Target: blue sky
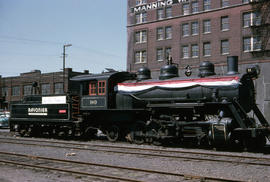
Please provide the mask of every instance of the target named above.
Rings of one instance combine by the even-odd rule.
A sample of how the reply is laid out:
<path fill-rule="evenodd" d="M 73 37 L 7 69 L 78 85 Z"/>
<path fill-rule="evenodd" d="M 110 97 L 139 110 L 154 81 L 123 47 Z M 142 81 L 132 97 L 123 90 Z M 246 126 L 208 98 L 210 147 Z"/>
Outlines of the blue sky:
<path fill-rule="evenodd" d="M 126 0 L 0 0 L 0 73 L 3 77 L 10 76 L 16 76 L 23 72 L 27 72 L 37 69 L 41 70 L 43 73 L 61 71 L 62 69 L 62 56 L 64 44 L 72 44 L 72 47 L 65 48 L 68 55 L 66 59 L 66 67 L 71 67 L 75 71 L 89 70 L 90 72 L 97 73 L 102 71 L 106 68 L 113 68 L 117 70 L 126 70 L 126 4 Z"/>

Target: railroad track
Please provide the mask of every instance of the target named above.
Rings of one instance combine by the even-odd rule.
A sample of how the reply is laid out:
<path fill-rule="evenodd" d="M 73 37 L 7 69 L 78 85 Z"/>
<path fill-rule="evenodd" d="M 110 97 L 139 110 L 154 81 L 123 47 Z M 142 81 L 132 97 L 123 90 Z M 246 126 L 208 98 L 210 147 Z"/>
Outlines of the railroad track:
<path fill-rule="evenodd" d="M 229 182 L 227 181 L 234 182 L 244 182 L 241 180 L 230 179 L 208 176 L 198 176 L 190 174 L 174 173 L 155 170 L 144 169 L 127 167 L 96 163 L 85 162 L 70 160 L 61 159 L 44 157 L 40 156 L 28 155 L 16 153 L 2 152 L 0 150 L 0 163 L 16 165 L 38 169 L 45 169 L 53 171 L 71 173 L 76 175 L 80 175 L 100 178 L 117 180 L 118 181 L 126 181 L 139 182 L 148 181 L 141 179 L 137 179 L 138 177 L 146 174 L 151 175 L 155 174 L 158 178 L 161 174 L 161 177 L 170 176 L 177 177 L 179 181 L 186 179 L 193 179 L 201 181 L 220 181 Z M 119 176 L 113 175 L 108 175 L 108 169 L 119 170 Z M 127 176 L 130 172 L 136 173 L 137 178 L 136 179 L 131 178 L 122 176 Z M 105 174 L 100 173 L 101 168 L 106 168 L 102 170 Z M 79 170 L 72 170 L 75 168 L 79 168 Z M 93 170 L 98 172 L 92 173 Z"/>
<path fill-rule="evenodd" d="M 45 147 L 59 148 L 77 150 L 91 151 L 112 153 L 121 154 L 139 155 L 143 156 L 154 157 L 158 157 L 174 159 L 185 159 L 203 161 L 212 162 L 227 163 L 231 163 L 241 165 L 254 165 L 270 167 L 270 158 L 264 157 L 259 157 L 238 155 L 226 154 L 207 152 L 199 152 L 179 150 L 152 149 L 148 148 L 133 147 L 129 147 L 110 145 L 106 145 L 90 144 L 70 142 L 58 141 L 41 140 L 37 140 L 18 138 L 0 138 L 1 143 L 5 143 L 14 144 L 34 146 Z M 24 143 L 20 142 L 23 141 Z"/>

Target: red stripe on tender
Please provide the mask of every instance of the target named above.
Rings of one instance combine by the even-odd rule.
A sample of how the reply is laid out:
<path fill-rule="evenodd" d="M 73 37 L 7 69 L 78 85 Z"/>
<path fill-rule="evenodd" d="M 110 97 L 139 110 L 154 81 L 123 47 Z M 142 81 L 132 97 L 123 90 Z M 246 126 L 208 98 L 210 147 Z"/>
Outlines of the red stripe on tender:
<path fill-rule="evenodd" d="M 230 81 L 235 80 L 239 81 L 239 77 L 237 76 L 235 77 L 223 77 L 207 78 L 190 79 L 186 80 L 174 80 L 164 81 L 148 82 L 131 83 L 120 83 L 117 85 L 122 86 L 133 86 L 150 85 L 158 85 L 175 84 L 183 83 L 198 82 L 213 82 L 226 81 Z"/>
<path fill-rule="evenodd" d="M 65 114 L 66 112 L 65 108 L 64 110 L 60 110 L 58 111 L 60 115 L 61 114 Z"/>

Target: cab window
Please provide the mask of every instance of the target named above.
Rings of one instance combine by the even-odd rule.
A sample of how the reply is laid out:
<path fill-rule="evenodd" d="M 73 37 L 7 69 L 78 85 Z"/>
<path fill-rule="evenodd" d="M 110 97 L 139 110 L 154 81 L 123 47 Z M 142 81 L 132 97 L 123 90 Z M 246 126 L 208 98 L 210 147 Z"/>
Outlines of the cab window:
<path fill-rule="evenodd" d="M 106 95 L 106 81 L 99 81 L 98 84 L 98 95 Z"/>
<path fill-rule="evenodd" d="M 103 81 L 97 81 L 99 82 L 94 81 L 89 83 L 89 95 L 91 96 L 102 95 L 106 95 L 106 81 L 102 80 Z"/>
<path fill-rule="evenodd" d="M 92 96 L 97 95 L 96 88 L 97 83 L 95 82 L 90 82 L 89 85 L 89 95 Z"/>

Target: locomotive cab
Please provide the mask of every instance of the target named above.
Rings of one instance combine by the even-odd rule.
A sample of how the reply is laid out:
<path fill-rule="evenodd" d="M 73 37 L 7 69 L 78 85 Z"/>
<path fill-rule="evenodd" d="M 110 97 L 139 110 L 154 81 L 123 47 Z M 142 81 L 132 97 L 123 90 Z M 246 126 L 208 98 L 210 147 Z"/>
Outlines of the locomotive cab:
<path fill-rule="evenodd" d="M 80 82 L 80 95 L 81 99 L 80 106 L 81 110 L 98 110 L 115 109 L 116 105 L 115 98 L 116 98 L 116 94 L 114 90 L 114 88 L 117 84 L 126 80 L 130 80 L 135 78 L 134 75 L 127 72 L 120 72 L 109 70 L 111 71 L 100 74 L 96 74 L 82 75 L 74 77 L 71 80 Z"/>
<path fill-rule="evenodd" d="M 81 82 L 80 86 L 81 88 L 81 94 L 80 92 L 81 98 L 81 109 L 96 109 L 98 108 L 103 109 L 107 109 L 107 102 L 108 84 L 106 79 L 104 78 L 96 79 L 95 78 Z"/>

